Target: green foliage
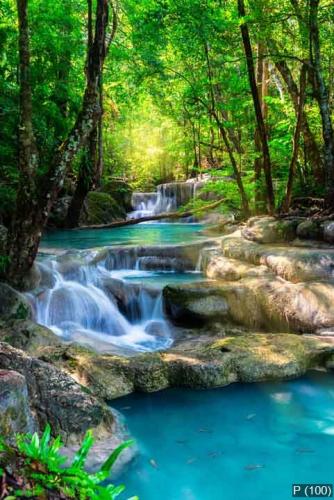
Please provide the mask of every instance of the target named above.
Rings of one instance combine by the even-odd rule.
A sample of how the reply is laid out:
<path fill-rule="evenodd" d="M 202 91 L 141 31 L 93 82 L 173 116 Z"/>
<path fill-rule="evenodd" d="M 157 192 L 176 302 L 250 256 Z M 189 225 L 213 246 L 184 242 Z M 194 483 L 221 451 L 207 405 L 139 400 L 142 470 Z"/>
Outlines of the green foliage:
<path fill-rule="evenodd" d="M 103 80 L 104 129 L 103 133 L 104 177 L 124 177 L 135 190 L 153 190 L 158 183 L 181 180 L 206 172 L 213 174 L 217 169 L 226 176 L 231 174 L 231 163 L 213 112 L 219 117 L 226 131 L 236 163 L 244 175 L 242 179 L 252 208 L 254 208 L 257 189 L 265 194 L 263 176 L 254 183 L 255 160 L 262 155 L 254 139 L 256 123 L 241 36 L 236 0 L 119 0 L 119 28 L 105 65 Z M 46 171 L 55 150 L 75 121 L 81 101 L 85 78 L 87 4 L 85 0 L 55 0 L 51 2 L 30 0 L 28 8 L 31 37 L 31 84 L 33 91 L 33 119 L 40 156 L 39 173 Z M 289 170 L 296 117 L 295 107 L 281 75 L 274 64 L 284 59 L 297 86 L 302 60 L 309 60 L 308 24 L 302 21 L 308 18 L 308 2 L 299 2 L 299 13 L 291 0 L 245 2 L 255 65 L 259 62 L 260 48 L 266 56 L 267 73 L 263 104 L 272 162 L 273 178 L 278 204 L 284 195 Z M 14 0 L 1 0 L 0 12 L 0 219 L 8 225 L 14 207 L 18 182 L 17 155 L 18 99 L 18 38 L 16 6 Z M 324 78 L 332 103 L 334 92 L 334 82 L 332 76 L 332 49 L 334 41 L 332 2 L 320 2 L 319 23 Z M 323 195 L 323 183 L 314 182 L 316 166 L 307 151 L 305 138 L 302 133 L 294 185 L 294 194 Z M 323 142 L 319 109 L 308 78 L 305 107 L 309 130 L 321 155 Z M 219 179 L 211 188 L 225 196 L 232 208 L 240 208 L 240 199 L 235 182 L 222 184 Z M 74 174 L 78 169 L 78 162 L 73 165 Z"/>
<path fill-rule="evenodd" d="M 16 442 L 15 447 L 6 443 L 3 438 L 0 442 L 0 464 L 2 468 L 2 475 L 6 473 L 9 466 L 19 478 L 16 487 L 12 487 L 7 500 L 24 496 L 25 498 L 42 496 L 46 493 L 58 492 L 68 498 L 72 498 L 80 500 L 92 499 L 113 500 L 125 490 L 124 484 L 116 486 L 112 484 L 102 485 L 109 477 L 112 467 L 122 451 L 133 444 L 132 440 L 126 441 L 114 450 L 97 473 L 90 473 L 85 470 L 85 463 L 94 441 L 91 431 L 87 432 L 79 449 L 70 465 L 66 465 L 67 458 L 59 452 L 63 445 L 60 438 L 51 439 L 51 427 L 47 425 L 40 439 L 37 433 L 32 434 L 16 435 Z M 18 485 L 26 484 L 27 488 Z"/>
<path fill-rule="evenodd" d="M 0 275 L 5 272 L 6 268 L 10 261 L 10 257 L 6 255 L 1 255 L 0 253 Z"/>

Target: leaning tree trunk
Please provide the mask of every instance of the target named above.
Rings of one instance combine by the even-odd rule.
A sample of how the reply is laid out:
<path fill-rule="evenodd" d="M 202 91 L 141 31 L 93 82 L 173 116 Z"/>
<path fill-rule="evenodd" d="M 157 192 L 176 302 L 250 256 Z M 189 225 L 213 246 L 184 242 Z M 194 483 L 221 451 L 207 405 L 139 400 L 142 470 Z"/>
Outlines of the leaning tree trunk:
<path fill-rule="evenodd" d="M 272 172 L 270 154 L 269 150 L 267 134 L 257 88 L 252 50 L 248 27 L 244 19 L 246 15 L 245 11 L 244 0 L 238 0 L 238 11 L 241 22 L 240 26 L 244 49 L 246 57 L 249 81 L 253 100 L 259 135 L 262 144 L 263 166 L 266 183 L 268 212 L 273 214 L 275 207 L 275 199 L 272 180 Z"/>
<path fill-rule="evenodd" d="M 63 184 L 66 173 L 73 159 L 88 138 L 92 130 L 96 125 L 100 114 L 99 99 L 99 80 L 106 53 L 106 31 L 108 23 L 108 0 L 98 0 L 96 7 L 95 37 L 89 55 L 88 62 L 87 81 L 81 110 L 73 127 L 68 136 L 55 153 L 53 162 L 41 182 L 37 184 L 35 175 L 36 171 L 36 155 L 33 148 L 27 149 L 24 138 L 19 138 L 19 164 L 21 175 L 20 187 L 18 192 L 17 207 L 9 232 L 7 242 L 7 253 L 9 261 L 4 278 L 15 285 L 20 287 L 23 278 L 30 270 L 36 256 L 43 229 L 53 204 Z M 31 122 L 31 93 L 29 83 L 29 33 L 27 15 L 27 0 L 18 0 L 19 34 L 19 59 L 21 80 L 20 84 L 20 126 L 25 120 L 29 130 Z M 24 133 L 24 137 L 31 137 L 31 133 L 26 132 L 20 127 L 20 134 Z"/>
<path fill-rule="evenodd" d="M 322 123 L 322 133 L 324 142 L 325 176 L 325 203 L 327 208 L 334 209 L 334 134 L 328 93 L 322 72 L 320 42 L 318 20 L 318 16 L 319 0 L 310 0 L 309 22 L 310 32 L 310 38 L 311 60 L 314 77 L 312 80 L 317 101 L 319 106 Z"/>

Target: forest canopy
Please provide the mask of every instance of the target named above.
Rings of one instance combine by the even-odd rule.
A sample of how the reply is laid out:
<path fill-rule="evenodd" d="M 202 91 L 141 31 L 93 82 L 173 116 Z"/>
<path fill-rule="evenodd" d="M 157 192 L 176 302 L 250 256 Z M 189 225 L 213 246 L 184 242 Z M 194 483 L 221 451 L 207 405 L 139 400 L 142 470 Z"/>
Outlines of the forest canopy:
<path fill-rule="evenodd" d="M 54 203 L 70 181 L 77 183 L 77 195 L 68 222 L 71 227 L 77 224 L 82 201 L 89 191 L 114 178 L 123 179 L 135 190 L 154 190 L 157 184 L 209 174 L 216 182 L 215 188 L 231 205 L 245 214 L 288 211 L 293 197 L 323 197 L 328 210 L 332 210 L 334 203 L 334 145 L 333 122 L 334 82 L 334 8 L 331 0 L 108 0 L 55 0 L 49 3 L 37 0 L 1 0 L 0 12 L 0 221 L 10 229 L 6 255 L 17 267 L 30 268 L 36 254 L 41 233 Z M 14 256 L 19 245 L 30 249 L 20 265 Z M 29 243 L 24 236 L 24 224 L 34 228 Z"/>

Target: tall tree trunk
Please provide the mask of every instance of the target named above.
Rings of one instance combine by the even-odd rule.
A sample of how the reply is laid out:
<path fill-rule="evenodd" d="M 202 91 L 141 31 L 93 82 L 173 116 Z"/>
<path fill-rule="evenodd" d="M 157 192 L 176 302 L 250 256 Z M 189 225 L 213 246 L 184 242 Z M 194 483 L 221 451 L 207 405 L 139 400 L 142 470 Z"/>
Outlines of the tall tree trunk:
<path fill-rule="evenodd" d="M 256 213 L 261 213 L 265 210 L 266 200 L 266 195 L 263 190 L 262 182 L 263 158 L 261 155 L 262 151 L 262 145 L 259 128 L 256 126 L 254 134 L 254 138 L 255 150 L 258 154 L 254 161 L 254 170 L 255 192 L 255 209 Z M 258 94 L 264 121 L 266 119 L 267 111 L 267 107 L 264 100 L 267 93 L 267 71 L 265 71 L 265 64 L 263 43 L 258 43 L 257 66 L 257 75 L 256 75 Z"/>
<path fill-rule="evenodd" d="M 310 0 L 309 18 L 310 38 L 310 57 L 312 65 L 313 75 L 312 81 L 317 101 L 319 106 L 322 123 L 322 133 L 324 142 L 325 176 L 325 203 L 327 208 L 334 209 L 334 134 L 329 103 L 329 98 L 322 71 L 321 53 L 318 20 L 318 16 L 319 0 Z"/>
<path fill-rule="evenodd" d="M 272 172 L 270 154 L 269 150 L 267 134 L 260 102 L 257 88 L 252 50 L 248 27 L 244 19 L 246 15 L 245 11 L 244 0 L 238 0 L 238 11 L 241 22 L 240 26 L 244 49 L 246 57 L 249 81 L 253 100 L 259 134 L 262 146 L 263 160 L 263 166 L 266 184 L 267 194 L 267 204 L 269 213 L 273 213 L 275 208 L 275 199 L 272 180 Z"/>
<path fill-rule="evenodd" d="M 99 90 L 99 94 L 101 113 L 98 121 L 97 128 L 97 145 L 96 162 L 96 166 L 94 170 L 94 176 L 93 183 L 95 188 L 100 187 L 102 178 L 104 165 L 103 150 L 103 84 L 101 78 Z"/>
<path fill-rule="evenodd" d="M 313 174 L 318 182 L 323 182 L 324 178 L 323 165 L 323 160 L 322 160 L 318 145 L 312 132 L 309 125 L 307 115 L 304 108 L 303 110 L 302 119 L 302 132 L 304 141 L 306 156 L 310 163 Z M 285 60 L 280 60 L 275 62 L 275 66 L 282 78 L 285 84 L 292 101 L 297 117 L 299 106 L 299 93 L 297 85 L 294 80 L 293 76 L 289 67 Z"/>
<path fill-rule="evenodd" d="M 32 266 L 34 259 L 33 251 L 31 252 L 33 245 L 29 238 L 30 228 L 33 222 L 32 214 L 38 209 L 38 201 L 36 198 L 36 170 L 38 163 L 38 156 L 32 124 L 32 95 L 30 83 L 30 51 L 29 30 L 27 12 L 27 8 L 28 0 L 17 0 L 17 4 L 19 31 L 19 37 L 18 42 L 19 48 L 19 115 L 18 138 L 18 163 L 20 179 L 16 203 L 16 217 L 12 219 L 8 234 L 7 243 L 7 255 L 9 259 L 7 273 L 11 276 L 11 268 L 15 271 L 17 254 L 16 248 L 26 262 L 27 269 Z M 21 217 L 20 230 L 17 230 L 17 217 Z"/>
<path fill-rule="evenodd" d="M 300 78 L 299 101 L 298 105 L 297 118 L 296 125 L 293 138 L 293 147 L 291 159 L 289 169 L 288 181 L 287 182 L 285 198 L 282 207 L 283 211 L 288 211 L 291 203 L 293 183 L 294 181 L 299 148 L 299 141 L 302 127 L 303 119 L 303 114 L 305 99 L 307 68 L 304 64 L 301 69 Z"/>
<path fill-rule="evenodd" d="M 96 168 L 97 160 L 98 127 L 96 126 L 89 136 L 88 146 L 84 148 L 80 165 L 78 179 L 77 178 L 76 188 L 69 207 L 66 219 L 66 227 L 70 228 L 74 228 L 78 226 L 80 221 L 80 217 L 84 204 L 86 198 L 93 185 L 94 172 Z"/>
<path fill-rule="evenodd" d="M 22 285 L 22 277 L 29 272 L 36 256 L 42 232 L 52 206 L 63 184 L 66 173 L 73 159 L 87 139 L 96 125 L 100 113 L 99 100 L 99 78 L 102 70 L 106 52 L 106 42 L 108 19 L 108 0 L 97 0 L 96 11 L 95 34 L 88 60 L 87 82 L 82 104 L 82 108 L 73 127 L 68 136 L 55 153 L 53 161 L 47 173 L 37 185 L 35 179 L 36 155 L 33 148 L 28 149 L 23 138 L 19 139 L 19 164 L 21 172 L 25 172 L 27 189 L 25 189 L 25 176 L 21 179 L 15 216 L 9 231 L 7 242 L 7 253 L 10 260 L 6 270 L 5 279 L 18 286 Z M 29 82 L 29 35 L 27 15 L 27 0 L 18 0 L 19 34 L 19 56 L 21 80 L 20 85 L 20 112 L 21 116 L 20 125 L 25 121 L 24 128 L 29 124 L 29 114 L 31 118 L 31 94 Z M 25 137 L 31 137 L 31 133 L 25 130 Z"/>
<path fill-rule="evenodd" d="M 102 79 L 100 75 L 99 82 L 99 97 L 100 113 L 97 124 L 91 132 L 88 140 L 88 144 L 84 148 L 78 174 L 75 191 L 68 209 L 65 224 L 66 227 L 73 228 L 79 226 L 80 217 L 84 204 L 87 195 L 92 188 L 95 182 L 99 180 L 98 169 L 98 151 L 100 151 L 99 144 L 99 135 L 102 130 Z M 93 21 L 92 0 L 87 0 L 88 11 L 87 30 L 88 34 L 87 41 L 87 50 L 86 73 L 88 69 L 88 63 L 89 53 L 92 47 L 94 34 L 93 31 Z"/>

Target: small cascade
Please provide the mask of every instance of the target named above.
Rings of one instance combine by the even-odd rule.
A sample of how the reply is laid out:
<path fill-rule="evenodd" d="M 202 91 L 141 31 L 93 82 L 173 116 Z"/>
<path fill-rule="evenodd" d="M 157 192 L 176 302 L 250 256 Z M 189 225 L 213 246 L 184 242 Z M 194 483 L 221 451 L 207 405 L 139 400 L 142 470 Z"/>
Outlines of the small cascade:
<path fill-rule="evenodd" d="M 128 216 L 130 218 L 134 218 L 134 219 L 152 215 L 155 211 L 155 208 L 157 204 L 158 196 L 158 192 L 146 193 L 134 192 L 132 195 L 131 204 L 133 208 L 133 212 L 129 213 Z"/>
<path fill-rule="evenodd" d="M 132 203 L 133 211 L 128 214 L 129 219 L 137 218 L 175 211 L 181 206 L 187 203 L 196 196 L 200 194 L 202 188 L 207 180 L 200 180 L 192 179 L 185 182 L 175 182 L 162 184 L 157 186 L 157 191 L 152 193 L 145 193 L 135 192 L 132 196 Z"/>
<path fill-rule="evenodd" d="M 67 254 L 59 258 L 48 259 L 38 264 L 42 275 L 40 287 L 36 290 L 26 294 L 32 306 L 36 322 L 48 327 L 65 340 L 76 341 L 105 350 L 129 350 L 142 352 L 163 349 L 171 345 L 172 339 L 168 324 L 164 317 L 162 303 L 162 292 L 159 288 L 140 285 L 124 279 L 129 273 L 121 270 L 127 259 L 128 269 L 135 269 L 140 267 L 133 257 L 131 262 L 127 256 L 112 258 L 111 253 L 101 260 L 94 260 L 93 253 L 88 263 L 89 251 L 80 256 Z"/>

